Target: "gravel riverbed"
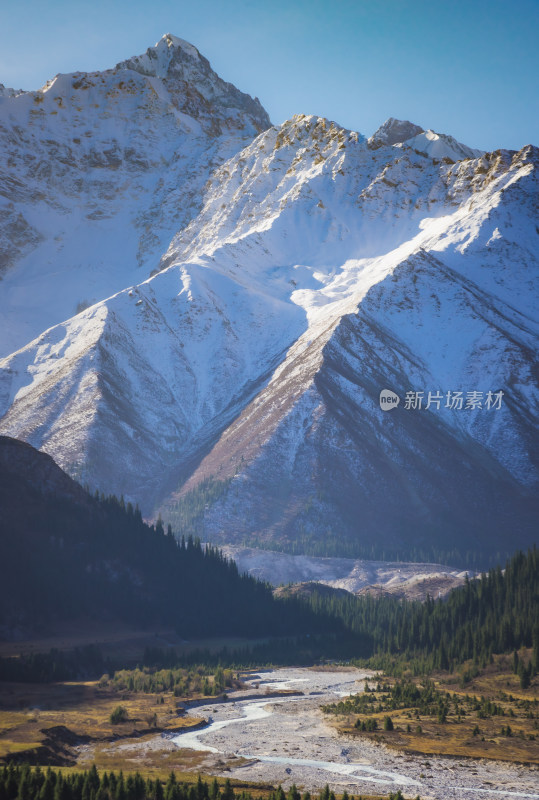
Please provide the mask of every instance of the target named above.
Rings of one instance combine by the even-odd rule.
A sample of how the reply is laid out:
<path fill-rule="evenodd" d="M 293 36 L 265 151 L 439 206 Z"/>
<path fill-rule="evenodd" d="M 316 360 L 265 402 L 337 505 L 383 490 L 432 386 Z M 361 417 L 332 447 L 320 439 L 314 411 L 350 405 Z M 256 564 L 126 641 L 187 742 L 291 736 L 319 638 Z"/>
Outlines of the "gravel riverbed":
<path fill-rule="evenodd" d="M 208 727 L 175 736 L 172 741 L 177 747 L 200 751 L 205 756 L 202 768 L 204 772 L 250 781 L 280 784 L 286 787 L 294 783 L 300 788 L 316 791 L 328 784 L 337 792 L 386 794 L 401 789 L 407 798 L 419 795 L 422 800 L 482 800 L 486 798 L 527 798 L 539 800 L 539 772 L 536 768 L 493 761 L 404 755 L 364 738 L 349 738 L 337 733 L 320 709 L 323 704 L 363 690 L 364 680 L 372 674 L 355 669 L 320 670 L 304 668 L 284 668 L 246 675 L 247 689 L 230 695 L 228 702 L 197 706 L 188 713 L 209 719 Z M 297 690 L 303 694 L 275 697 L 264 696 L 280 690 Z"/>

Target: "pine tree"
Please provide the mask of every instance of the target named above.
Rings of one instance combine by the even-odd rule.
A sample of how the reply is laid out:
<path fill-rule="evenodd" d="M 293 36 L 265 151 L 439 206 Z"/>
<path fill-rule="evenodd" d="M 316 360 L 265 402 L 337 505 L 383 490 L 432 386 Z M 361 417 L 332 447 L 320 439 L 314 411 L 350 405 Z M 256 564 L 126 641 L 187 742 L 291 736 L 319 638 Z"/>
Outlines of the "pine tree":
<path fill-rule="evenodd" d="M 228 779 L 227 777 L 224 788 L 221 794 L 221 800 L 234 800 L 235 796 L 229 777 Z"/>
<path fill-rule="evenodd" d="M 289 789 L 287 795 L 287 800 L 301 800 L 301 796 L 295 784 L 292 784 Z"/>

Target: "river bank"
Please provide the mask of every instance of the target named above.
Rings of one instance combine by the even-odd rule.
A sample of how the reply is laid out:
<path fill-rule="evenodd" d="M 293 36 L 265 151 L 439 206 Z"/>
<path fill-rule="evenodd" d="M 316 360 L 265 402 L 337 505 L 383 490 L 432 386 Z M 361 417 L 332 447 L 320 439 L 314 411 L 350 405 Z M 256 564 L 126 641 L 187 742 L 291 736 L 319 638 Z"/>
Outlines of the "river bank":
<path fill-rule="evenodd" d="M 199 769 L 209 774 L 224 775 L 240 780 L 298 786 L 315 792 L 328 784 L 337 792 L 347 791 L 354 794 L 402 790 L 407 797 L 421 796 L 422 800 L 476 800 L 487 797 L 527 798 L 539 800 L 539 771 L 535 768 L 493 761 L 405 755 L 391 751 L 383 745 L 364 739 L 342 737 L 334 730 L 320 710 L 322 704 L 362 691 L 365 679 L 373 674 L 352 668 L 332 671 L 301 668 L 284 668 L 245 676 L 247 687 L 244 691 L 231 693 L 228 702 L 197 706 L 196 715 L 205 717 L 210 721 L 206 727 L 172 737 L 172 742 L 182 751 L 196 752 L 200 756 Z M 265 697 L 264 692 L 274 692 L 279 689 L 302 691 L 302 696 Z"/>

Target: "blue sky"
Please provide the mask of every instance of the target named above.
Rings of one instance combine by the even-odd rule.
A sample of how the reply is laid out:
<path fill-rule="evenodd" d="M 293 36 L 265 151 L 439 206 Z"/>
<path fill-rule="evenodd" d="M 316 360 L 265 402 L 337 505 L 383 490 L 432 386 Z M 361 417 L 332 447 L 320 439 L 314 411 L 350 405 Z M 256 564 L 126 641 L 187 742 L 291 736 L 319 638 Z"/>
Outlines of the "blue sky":
<path fill-rule="evenodd" d="M 406 119 L 452 135 L 469 145 L 489 150 L 501 147 L 516 149 L 530 142 L 539 145 L 539 108 L 537 82 L 539 71 L 539 0 L 429 0 L 287 0 L 158 0 L 151 4 L 142 0 L 3 0 L 0 29 L 0 83 L 17 88 L 36 89 L 58 72 L 104 69 L 151 46 L 167 31 L 194 43 L 221 76 L 259 98 L 276 124 L 296 113 L 319 114 L 369 136 L 389 115 Z"/>

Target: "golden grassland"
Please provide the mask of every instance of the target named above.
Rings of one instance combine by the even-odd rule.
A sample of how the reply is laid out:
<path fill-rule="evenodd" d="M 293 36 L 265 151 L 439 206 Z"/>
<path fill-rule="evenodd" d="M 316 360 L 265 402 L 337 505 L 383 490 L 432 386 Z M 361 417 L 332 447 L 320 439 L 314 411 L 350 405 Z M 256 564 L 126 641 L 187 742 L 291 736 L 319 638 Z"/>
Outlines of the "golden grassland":
<path fill-rule="evenodd" d="M 185 716 L 181 707 L 181 698 L 174 697 L 172 693 L 148 694 L 114 690 L 111 686 L 103 687 L 94 681 L 47 684 L 0 683 L 0 758 L 13 754 L 28 751 L 28 761 L 49 759 L 58 764 L 72 761 L 74 757 L 72 745 L 78 740 L 90 740 L 104 744 L 112 738 L 138 739 L 146 734 L 189 728 L 201 723 L 201 719 Z M 127 709 L 127 722 L 112 725 L 110 715 L 119 704 Z"/>
<path fill-rule="evenodd" d="M 512 673 L 509 657 L 499 656 L 462 688 L 459 674 L 439 673 L 432 676 L 436 689 L 466 698 L 485 698 L 502 707 L 506 715 L 479 718 L 476 712 L 470 712 L 460 718 L 450 711 L 445 722 L 439 722 L 436 717 L 423 714 L 413 707 L 366 714 L 351 714 L 334 718 L 338 730 L 349 736 L 365 736 L 402 752 L 414 755 L 449 756 L 492 759 L 525 764 L 539 764 L 539 706 L 530 712 L 518 701 L 527 701 L 531 704 L 539 701 L 539 678 L 533 679 L 528 689 L 521 689 L 518 677 Z M 356 720 L 376 719 L 379 729 L 374 732 L 359 731 L 355 726 Z M 394 727 L 392 731 L 384 730 L 384 721 L 387 716 L 391 717 Z M 511 736 L 502 734 L 502 728 L 511 728 Z M 371 696 L 382 699 L 382 695 L 376 692 Z M 414 678 L 414 683 L 421 684 L 421 678 Z M 392 683 L 390 678 L 382 681 Z"/>
<path fill-rule="evenodd" d="M 170 693 L 147 694 L 114 690 L 110 685 L 105 687 L 96 681 L 47 684 L 0 684 L 0 762 L 14 759 L 20 762 L 35 763 L 52 761 L 63 773 L 77 773 L 95 764 L 99 771 L 122 771 L 126 775 L 139 771 L 145 778 L 167 780 L 172 770 L 180 783 L 195 784 L 199 774 L 205 781 L 212 781 L 215 777 L 204 772 L 206 753 L 178 748 L 166 738 L 160 741 L 159 732 L 188 730 L 204 722 L 203 718 L 185 717 L 180 709 L 183 701 L 203 697 L 179 698 Z M 256 798 L 266 798 L 276 788 L 272 785 L 229 779 L 236 792 L 246 791 Z M 127 709 L 128 721 L 112 726 L 109 716 L 119 703 Z M 217 764 L 223 769 L 240 766 L 244 759 L 233 756 Z M 65 733 L 65 728 L 79 742 L 76 754 Z M 387 795 L 362 795 L 362 800 L 387 800 Z M 56 742 L 51 731 L 59 726 L 63 728 Z M 227 777 L 216 777 L 220 786 L 224 786 Z M 154 713 L 158 717 L 154 727 Z"/>
<path fill-rule="evenodd" d="M 185 716 L 183 709 L 184 700 L 203 698 L 201 691 L 189 697 L 175 697 L 172 692 L 143 693 L 120 689 L 111 682 L 81 681 L 50 684 L 0 683 L 0 761 L 12 760 L 55 765 L 68 772 L 84 769 L 95 763 L 98 769 L 141 773 L 146 777 L 166 779 L 172 770 L 180 781 L 195 782 L 197 774 L 204 775 L 206 753 L 177 748 L 163 733 L 185 730 L 204 723 L 204 719 Z M 471 710 L 458 720 L 451 706 L 444 723 L 413 708 L 334 717 L 336 728 L 348 736 L 366 736 L 410 755 L 484 758 L 539 765 L 539 708 L 527 709 L 520 701 L 538 702 L 539 678 L 534 678 L 528 689 L 521 689 L 518 677 L 512 672 L 512 657 L 499 656 L 463 687 L 460 673 L 438 673 L 432 677 L 438 690 L 465 698 L 485 698 L 504 708 L 505 715 L 481 719 Z M 127 631 L 125 637 L 111 636 L 111 647 L 119 648 L 124 659 L 131 650 L 139 656 L 142 639 Z M 232 780 L 235 789 L 249 791 L 264 798 L 273 787 Z M 360 732 L 355 726 L 356 720 L 377 718 L 378 730 L 372 733 Z M 127 721 L 115 725 L 110 722 L 110 714 L 119 705 L 126 707 Z M 146 638 L 146 643 L 161 647 L 166 638 L 165 634 Z M 242 764 L 240 758 L 231 758 L 221 763 L 221 770 Z M 395 730 L 383 731 L 384 720 L 390 714 Z M 503 735 L 501 729 L 509 724 L 512 736 Z M 74 646 L 73 639 L 66 639 L 66 650 Z M 383 684 L 392 680 L 381 678 Z"/>
<path fill-rule="evenodd" d="M 202 695 L 185 698 L 175 697 L 172 692 L 148 693 L 121 691 L 97 681 L 85 681 L 48 684 L 0 683 L 0 762 L 14 759 L 20 763 L 50 763 L 65 773 L 78 772 L 94 764 L 100 770 L 130 773 L 139 772 L 146 778 L 166 780 L 173 770 L 178 781 L 194 784 L 199 774 L 206 780 L 214 780 L 204 769 L 205 753 L 178 748 L 165 737 L 159 737 L 159 733 L 187 730 L 203 723 L 203 719 L 184 715 L 182 705 L 185 700 L 201 699 Z M 265 798 L 274 790 L 274 786 L 231 779 L 231 783 L 236 792 L 246 791 L 257 797 Z M 127 722 L 114 725 L 110 723 L 110 714 L 119 705 L 125 706 L 128 716 Z M 220 764 L 221 769 L 241 765 L 243 759 L 231 756 Z M 387 800 L 387 795 L 362 795 L 363 800 Z M 222 786 L 227 778 L 217 777 L 218 783 Z"/>
<path fill-rule="evenodd" d="M 177 697 L 171 692 L 136 692 L 114 686 L 113 682 L 84 681 L 41 684 L 0 682 L 0 762 L 10 760 L 35 764 L 49 764 L 68 769 L 79 761 L 86 767 L 90 753 L 97 765 L 107 769 L 142 770 L 146 776 L 155 774 L 166 777 L 172 769 L 179 772 L 197 770 L 201 760 L 201 755 L 186 750 L 180 757 L 178 748 L 164 740 L 162 747 L 150 747 L 149 743 L 158 739 L 158 733 L 193 728 L 203 723 L 204 719 L 183 715 L 182 706 L 183 701 L 203 698 L 202 680 L 193 682 L 187 681 L 187 694 Z M 97 645 L 103 656 L 128 667 L 139 663 L 146 647 L 173 649 L 179 654 L 202 650 L 218 652 L 225 646 L 231 649 L 266 642 L 269 638 L 251 639 L 225 637 L 185 642 L 172 630 L 147 631 L 113 625 L 108 627 L 87 625 L 65 626 L 54 634 L 18 642 L 0 642 L 0 657 L 16 657 L 46 652 L 53 648 L 64 651 L 89 645 Z M 127 709 L 127 722 L 112 725 L 109 716 L 119 704 Z M 118 750 L 117 740 L 125 741 L 126 747 Z M 213 678 L 208 674 L 208 680 L 211 689 Z M 130 742 L 137 745 L 136 749 L 128 746 Z M 81 755 L 78 745 L 84 747 Z"/>

